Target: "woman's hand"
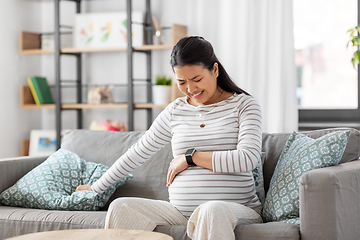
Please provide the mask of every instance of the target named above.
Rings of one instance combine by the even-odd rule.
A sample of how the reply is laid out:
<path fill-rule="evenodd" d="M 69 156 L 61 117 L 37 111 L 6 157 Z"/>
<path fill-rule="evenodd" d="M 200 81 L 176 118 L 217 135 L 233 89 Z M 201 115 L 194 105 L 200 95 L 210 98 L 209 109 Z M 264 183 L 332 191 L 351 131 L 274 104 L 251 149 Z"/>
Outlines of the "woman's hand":
<path fill-rule="evenodd" d="M 187 161 L 186 163 L 185 155 L 180 155 L 171 161 L 168 171 L 167 176 L 167 183 L 166 185 L 168 188 L 173 181 L 176 175 L 181 172 L 188 168 Z"/>
<path fill-rule="evenodd" d="M 90 191 L 94 191 L 91 189 L 91 185 L 79 185 L 76 189 L 75 191 L 86 191 L 84 190 Z"/>

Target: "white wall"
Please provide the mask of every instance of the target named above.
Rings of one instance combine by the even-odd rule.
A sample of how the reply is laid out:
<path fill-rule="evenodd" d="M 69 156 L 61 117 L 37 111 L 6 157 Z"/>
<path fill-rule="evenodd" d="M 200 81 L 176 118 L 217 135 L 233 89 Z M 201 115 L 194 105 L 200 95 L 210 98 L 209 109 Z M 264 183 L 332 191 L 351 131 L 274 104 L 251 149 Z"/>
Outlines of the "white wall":
<path fill-rule="evenodd" d="M 0 119 L 0 158 L 16 156 L 20 155 L 20 140 L 29 138 L 29 134 L 31 129 L 41 128 L 41 111 L 37 110 L 25 110 L 20 108 L 20 85 L 27 85 L 26 76 L 39 74 L 41 70 L 40 60 L 40 56 L 34 55 L 23 55 L 19 54 L 19 32 L 25 29 L 29 31 L 40 31 L 41 11 L 39 3 L 31 3 L 19 0 L 0 0 L 0 79 L 1 83 L 0 92 L 0 110 L 1 114 Z"/>

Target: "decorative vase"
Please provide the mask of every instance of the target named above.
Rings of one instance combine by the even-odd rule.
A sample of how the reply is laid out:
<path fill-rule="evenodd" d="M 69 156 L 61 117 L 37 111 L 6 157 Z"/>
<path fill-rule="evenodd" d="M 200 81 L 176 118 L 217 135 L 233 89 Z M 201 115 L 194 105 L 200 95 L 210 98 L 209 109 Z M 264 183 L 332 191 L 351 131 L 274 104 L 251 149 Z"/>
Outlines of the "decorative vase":
<path fill-rule="evenodd" d="M 153 88 L 153 103 L 158 105 L 169 104 L 171 101 L 171 85 L 153 85 L 152 90 Z"/>

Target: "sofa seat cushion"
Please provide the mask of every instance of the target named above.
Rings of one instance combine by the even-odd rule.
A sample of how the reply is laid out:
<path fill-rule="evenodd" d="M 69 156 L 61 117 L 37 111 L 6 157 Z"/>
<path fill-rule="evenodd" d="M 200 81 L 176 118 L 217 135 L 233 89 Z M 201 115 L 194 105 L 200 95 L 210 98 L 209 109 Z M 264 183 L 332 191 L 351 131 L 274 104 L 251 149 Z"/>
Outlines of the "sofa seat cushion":
<path fill-rule="evenodd" d="M 44 209 L 55 210 L 96 210 L 100 207 L 104 206 L 117 187 L 125 183 L 133 175 L 129 175 L 125 178 L 120 180 L 112 186 L 107 189 L 103 194 L 99 194 L 92 191 L 82 191 L 74 192 L 76 187 L 83 184 L 90 185 L 98 179 L 107 171 L 108 167 L 102 164 L 85 161 L 76 154 L 68 150 L 60 149 L 49 157 L 48 159 L 24 176 L 14 185 L 3 192 L 0 196 L 0 200 L 4 205 Z"/>
<path fill-rule="evenodd" d="M 236 239 L 247 240 L 280 240 L 278 239 L 285 240 L 300 240 L 300 226 L 295 224 L 286 223 L 278 222 L 270 222 L 268 223 L 254 224 L 238 226 L 235 229 Z"/>
<path fill-rule="evenodd" d="M 269 223 L 254 224 L 244 225 L 238 225 L 235 229 L 235 234 L 236 240 L 278 240 L 300 240 L 300 225 L 278 222 L 271 222 Z M 156 227 L 154 231 L 170 235 L 176 240 L 191 240 L 187 237 L 186 230 L 186 226 L 178 226 L 162 225 Z"/>
<path fill-rule="evenodd" d="M 102 211 L 62 211 L 54 210 L 32 209 L 18 207 L 0 206 L 0 222 L 1 228 L 0 235 L 0 239 L 3 239 L 19 235 L 37 232 L 70 229 L 86 229 L 103 228 L 105 223 L 106 212 Z"/>

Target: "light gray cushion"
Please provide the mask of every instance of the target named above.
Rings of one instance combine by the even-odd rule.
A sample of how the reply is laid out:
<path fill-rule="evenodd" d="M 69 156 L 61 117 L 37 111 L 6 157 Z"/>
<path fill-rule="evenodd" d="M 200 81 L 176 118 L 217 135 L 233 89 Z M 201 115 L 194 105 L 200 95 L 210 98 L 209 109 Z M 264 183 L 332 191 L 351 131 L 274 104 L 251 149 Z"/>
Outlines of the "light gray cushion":
<path fill-rule="evenodd" d="M 61 148 L 73 151 L 81 157 L 89 161 L 102 163 L 108 166 L 110 166 L 135 143 L 140 139 L 144 132 L 116 132 L 102 131 L 80 130 L 73 130 L 64 136 Z M 142 165 L 138 167 L 132 172 L 134 177 L 125 184 L 119 187 L 110 199 L 105 207 L 105 210 L 107 208 L 109 203 L 115 198 L 122 197 L 138 197 L 162 200 L 169 201 L 168 191 L 166 184 L 166 175 L 170 162 L 173 158 L 171 148 L 171 144 L 169 143 L 152 156 L 149 160 Z"/>
<path fill-rule="evenodd" d="M 271 222 L 267 223 L 256 224 L 242 225 L 238 225 L 235 230 L 236 239 L 247 240 L 300 240 L 300 226 L 298 225 L 286 223 L 278 222 Z"/>
<path fill-rule="evenodd" d="M 350 135 L 350 131 L 338 131 L 326 135 L 317 139 L 313 139 L 301 134 L 295 132 L 291 134 L 281 154 L 272 178 L 270 183 L 270 187 L 266 198 L 263 210 L 263 217 L 265 221 L 283 221 L 283 220 L 299 218 L 299 184 L 302 174 L 315 169 L 336 165 L 338 164 L 342 156 Z"/>
<path fill-rule="evenodd" d="M 299 225 L 285 223 L 279 222 L 272 222 L 268 223 L 255 224 L 243 225 L 238 225 L 234 230 L 236 240 L 242 240 L 300 240 L 300 229 Z M 176 240 L 190 240 L 186 233 L 186 226 L 182 226 L 160 225 L 155 228 L 155 232 L 160 232 L 172 236 Z"/>
<path fill-rule="evenodd" d="M 117 187 L 125 183 L 133 175 L 129 175 L 125 178 L 120 180 L 112 186 L 107 189 L 103 194 L 99 194 L 92 191 L 82 191 L 74 192 L 75 188 L 80 185 L 90 185 L 98 179 L 107 171 L 108 167 L 102 164 L 90 162 L 84 160 L 74 153 L 68 150 L 60 149 L 49 157 L 48 159 L 24 176 L 14 185 L 0 194 L 0 201 L 5 205 L 56 210 L 95 210 L 104 206 Z"/>
<path fill-rule="evenodd" d="M 61 148 L 71 151 L 77 154 L 79 157 L 91 162 L 100 163 L 105 165 L 110 166 L 123 154 L 135 143 L 137 142 L 144 133 L 145 132 L 126 132 L 104 131 L 80 130 L 73 130 L 68 132 L 64 135 L 62 143 Z"/>
<path fill-rule="evenodd" d="M 72 229 L 89 229 L 104 228 L 106 212 L 100 211 L 66 211 L 52 210 L 34 209 L 15 207 L 2 206 L 0 209 L 0 224 L 1 228 L 0 233 L 0 239 L 5 239 L 19 235 L 27 234 L 37 232 Z"/>

